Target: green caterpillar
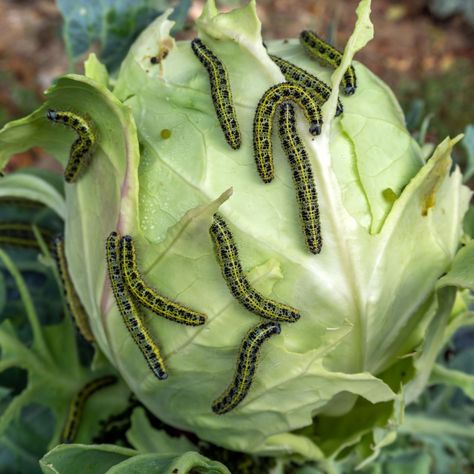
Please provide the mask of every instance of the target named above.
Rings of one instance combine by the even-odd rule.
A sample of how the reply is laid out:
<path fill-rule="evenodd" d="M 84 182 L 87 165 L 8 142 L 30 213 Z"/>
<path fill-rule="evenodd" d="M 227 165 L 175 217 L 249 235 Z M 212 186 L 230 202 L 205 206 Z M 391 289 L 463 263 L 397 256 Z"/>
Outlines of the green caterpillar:
<path fill-rule="evenodd" d="M 23 222 L 2 222 L 0 225 L 0 245 L 5 245 L 17 247 L 22 247 L 40 249 L 39 244 L 33 231 L 32 224 Z M 39 231 L 45 241 L 48 242 L 53 238 L 53 232 L 48 229 L 42 228 L 40 226 Z"/>
<path fill-rule="evenodd" d="M 270 55 L 270 57 L 280 69 L 286 80 L 286 81 L 298 84 L 310 90 L 315 96 L 319 106 L 323 105 L 328 100 L 331 93 L 331 88 L 323 81 L 319 79 L 305 70 L 275 55 Z M 343 113 L 343 107 L 341 101 L 338 99 L 336 111 L 335 115 L 336 117 Z"/>
<path fill-rule="evenodd" d="M 70 404 L 68 414 L 64 426 L 60 435 L 60 443 L 72 443 L 75 439 L 79 426 L 81 416 L 85 405 L 88 399 L 96 392 L 101 389 L 114 384 L 117 382 L 117 377 L 109 375 L 94 380 L 86 384 L 73 398 Z"/>
<path fill-rule="evenodd" d="M 199 60 L 205 67 L 209 75 L 211 94 L 212 99 L 221 128 L 224 133 L 226 140 L 232 149 L 239 149 L 241 145 L 241 134 L 233 102 L 232 94 L 227 69 L 223 63 L 200 39 L 196 38 L 191 43 L 192 50 Z"/>
<path fill-rule="evenodd" d="M 206 316 L 177 303 L 161 295 L 152 288 L 146 285 L 138 269 L 135 247 L 131 236 L 126 235 L 120 240 L 121 264 L 121 271 L 126 284 L 130 293 L 135 297 L 137 301 L 157 314 L 171 320 L 181 324 L 194 326 L 203 325 L 206 321 Z"/>
<path fill-rule="evenodd" d="M 213 218 L 213 222 L 210 228 L 210 233 L 216 248 L 218 259 L 224 279 L 232 294 L 246 309 L 260 316 L 274 321 L 291 323 L 297 321 L 300 317 L 299 311 L 289 306 L 270 299 L 264 296 L 252 288 L 242 269 L 239 258 L 238 251 L 231 232 L 222 216 L 215 214 Z"/>
<path fill-rule="evenodd" d="M 254 153 L 258 172 L 262 180 L 266 183 L 272 182 L 274 175 L 274 169 L 271 138 L 272 134 L 274 116 L 278 107 L 284 102 L 291 101 L 297 103 L 302 109 L 310 125 L 309 132 L 313 135 L 317 135 L 321 134 L 322 120 L 320 108 L 308 90 L 298 84 L 286 82 L 271 86 L 264 94 L 258 103 L 254 119 L 253 130 L 253 139 Z"/>
<path fill-rule="evenodd" d="M 296 129 L 295 111 L 293 106 L 289 103 L 285 103 L 280 106 L 279 131 L 282 146 L 289 160 L 292 171 L 303 228 L 304 233 L 307 246 L 310 252 L 314 254 L 320 253 L 322 246 L 322 240 L 317 192 L 310 160 Z"/>
<path fill-rule="evenodd" d="M 281 330 L 280 324 L 275 322 L 264 322 L 251 329 L 245 336 L 242 342 L 239 353 L 234 379 L 224 393 L 215 400 L 212 404 L 212 410 L 217 414 L 224 414 L 235 408 L 246 396 L 250 388 L 254 378 L 259 353 L 264 342 L 272 336 L 280 334 Z"/>
<path fill-rule="evenodd" d="M 47 117 L 50 121 L 63 124 L 70 127 L 77 133 L 78 137 L 73 143 L 70 150 L 70 157 L 65 169 L 64 174 L 66 182 L 73 183 L 85 172 L 90 162 L 97 140 L 96 134 L 91 123 L 79 115 L 71 112 L 63 111 L 56 111 L 50 108 L 47 112 Z"/>
<path fill-rule="evenodd" d="M 52 254 L 55 259 L 60 276 L 62 280 L 67 304 L 76 325 L 80 333 L 85 340 L 92 343 L 95 339 L 90 327 L 88 316 L 80 300 L 70 276 L 66 259 L 63 235 L 54 237 L 52 246 L 53 250 Z"/>
<path fill-rule="evenodd" d="M 106 241 L 106 254 L 109 277 L 114 297 L 125 324 L 134 341 L 139 348 L 153 373 L 158 379 L 163 380 L 168 377 L 163 359 L 159 348 L 152 338 L 144 324 L 143 317 L 139 309 L 132 298 L 129 294 L 125 285 L 121 271 L 120 264 L 121 260 L 119 242 L 119 237 L 116 232 L 112 232 L 108 237 Z"/>
<path fill-rule="evenodd" d="M 305 30 L 300 33 L 300 42 L 308 55 L 316 59 L 321 65 L 331 67 L 335 69 L 340 65 L 342 58 L 342 53 L 319 37 L 315 32 Z M 345 95 L 351 95 L 355 93 L 357 86 L 357 81 L 354 68 L 351 64 L 345 72 L 341 84 L 341 88 Z"/>

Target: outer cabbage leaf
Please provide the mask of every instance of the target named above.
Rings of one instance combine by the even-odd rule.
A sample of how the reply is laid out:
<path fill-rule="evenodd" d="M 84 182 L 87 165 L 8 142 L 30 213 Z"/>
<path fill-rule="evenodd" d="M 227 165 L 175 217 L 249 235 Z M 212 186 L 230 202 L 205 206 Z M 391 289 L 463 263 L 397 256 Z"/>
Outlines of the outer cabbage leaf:
<path fill-rule="evenodd" d="M 127 432 L 127 439 L 133 447 L 142 453 L 171 454 L 179 455 L 191 451 L 197 450 L 197 447 L 184 436 L 172 437 L 163 430 L 157 430 L 152 427 L 143 408 L 135 408 L 132 414 L 131 421 L 132 426 Z"/>
<path fill-rule="evenodd" d="M 69 75 L 59 79 L 47 92 L 48 101 L 39 109 L 29 116 L 6 125 L 0 134 L 0 143 L 4 144 L 0 158 L 0 166 L 4 165 L 10 155 L 24 150 L 34 145 L 42 146 L 62 163 L 66 163 L 74 136 L 73 132 L 63 126 L 51 124 L 46 118 L 46 109 L 73 110 L 87 116 L 96 124 L 99 142 L 89 170 L 83 178 L 80 186 L 69 185 L 65 187 L 66 201 L 66 254 L 70 271 L 79 295 L 91 319 L 91 327 L 106 353 L 112 359 L 101 320 L 105 312 L 100 309 L 100 304 L 111 304 L 110 297 L 103 302 L 105 279 L 104 239 L 120 220 L 122 226 L 127 227 L 131 221 L 135 227 L 138 218 L 137 173 L 139 154 L 134 121 L 127 107 L 122 105 L 104 86 L 84 76 Z"/>
<path fill-rule="evenodd" d="M 474 290 L 474 276 L 471 269 L 474 267 L 474 240 L 470 240 L 456 255 L 453 261 L 449 272 L 438 281 L 438 287 L 451 286 L 465 288 L 469 288 L 470 290 Z"/>
<path fill-rule="evenodd" d="M 14 198 L 27 199 L 41 203 L 53 210 L 64 220 L 66 216 L 66 212 L 64 198 L 61 193 L 54 184 L 54 180 L 49 174 L 45 176 L 44 173 L 40 174 L 33 173 L 30 171 L 18 171 L 3 177 L 1 182 L 0 191 L 0 198 L 5 197 L 10 197 Z"/>
<path fill-rule="evenodd" d="M 180 455 L 158 454 L 140 454 L 134 450 L 112 445 L 62 445 L 55 448 L 48 453 L 39 461 L 44 474 L 81 474 L 85 472 L 92 474 L 146 474 L 150 473 L 171 474 L 180 473 L 185 474 L 195 472 L 206 474 L 230 474 L 229 470 L 222 464 L 208 459 L 195 452 L 190 452 Z"/>

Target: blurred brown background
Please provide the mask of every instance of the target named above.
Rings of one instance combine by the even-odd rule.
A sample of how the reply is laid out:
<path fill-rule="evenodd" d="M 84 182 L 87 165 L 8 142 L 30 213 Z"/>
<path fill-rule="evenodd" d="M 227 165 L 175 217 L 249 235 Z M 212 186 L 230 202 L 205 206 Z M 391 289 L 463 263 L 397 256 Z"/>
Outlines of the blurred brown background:
<path fill-rule="evenodd" d="M 383 78 L 394 90 L 406 111 L 416 98 L 423 102 L 423 114 L 434 114 L 428 138 L 435 142 L 448 133 L 452 135 L 462 132 L 466 124 L 474 121 L 474 29 L 462 15 L 457 14 L 441 19 L 433 15 L 429 8 L 429 0 L 373 0 L 371 17 L 375 27 L 375 38 L 356 57 Z M 62 21 L 54 0 L 0 0 L 0 125 L 11 119 L 27 114 L 42 101 L 42 93 L 54 78 L 67 71 L 68 64 L 61 35 Z M 353 27 L 358 0 L 258 0 L 258 11 L 263 24 L 263 34 L 266 39 L 294 37 L 304 28 L 314 29 L 325 35 L 331 32 L 335 46 L 343 46 Z M 178 38 L 193 38 L 192 22 L 201 13 L 203 1 L 193 2 L 188 18 L 188 29 L 178 34 Z M 25 165 L 42 158 L 40 149 L 23 155 L 16 160 L 17 165 Z M 228 0 L 217 2 L 223 10 L 245 3 Z"/>

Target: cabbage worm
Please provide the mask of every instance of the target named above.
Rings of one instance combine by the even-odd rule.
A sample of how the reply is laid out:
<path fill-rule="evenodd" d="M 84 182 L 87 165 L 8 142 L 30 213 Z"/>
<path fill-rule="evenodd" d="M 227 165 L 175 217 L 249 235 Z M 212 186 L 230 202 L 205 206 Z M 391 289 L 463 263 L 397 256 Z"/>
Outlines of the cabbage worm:
<path fill-rule="evenodd" d="M 321 250 L 322 242 L 318 201 L 317 192 L 310 160 L 296 129 L 294 107 L 289 103 L 285 103 L 280 106 L 279 131 L 282 146 L 288 158 L 292 171 L 297 197 L 302 224 L 307 246 L 310 252 L 317 255 Z"/>
<path fill-rule="evenodd" d="M 235 408 L 246 396 L 252 384 L 256 369 L 258 356 L 261 348 L 266 339 L 274 335 L 280 334 L 281 330 L 280 324 L 275 322 L 264 322 L 251 329 L 245 336 L 242 342 L 240 349 L 234 378 L 231 383 L 221 396 L 218 397 L 212 404 L 212 410 L 217 414 L 224 414 Z"/>
<path fill-rule="evenodd" d="M 277 109 L 280 104 L 287 101 L 292 101 L 298 104 L 302 109 L 310 125 L 309 131 L 312 135 L 316 135 L 320 134 L 322 124 L 321 111 L 319 107 L 309 91 L 303 87 L 294 83 L 284 82 L 270 87 L 264 94 L 258 103 L 254 119 L 253 132 L 253 141 L 254 153 L 258 172 L 262 180 L 266 183 L 271 182 L 274 176 L 274 170 L 271 138 L 272 134 L 273 120 Z"/>
<path fill-rule="evenodd" d="M 84 406 L 91 395 L 101 389 L 116 383 L 117 379 L 115 376 L 109 375 L 93 380 L 85 385 L 74 397 L 71 402 L 65 424 L 60 436 L 60 443 L 72 443 L 76 436 Z"/>
<path fill-rule="evenodd" d="M 309 56 L 314 57 L 321 65 L 331 67 L 335 69 L 340 65 L 342 58 L 342 53 L 319 37 L 315 32 L 305 30 L 300 33 L 300 42 L 303 47 Z M 341 82 L 341 87 L 345 95 L 353 95 L 357 86 L 356 74 L 353 66 L 351 64 L 346 71 Z"/>
<path fill-rule="evenodd" d="M 73 183 L 83 174 L 89 165 L 92 154 L 95 147 L 97 138 L 92 124 L 84 118 L 77 114 L 66 111 L 57 111 L 50 109 L 47 112 L 47 117 L 50 121 L 63 124 L 71 128 L 77 133 L 78 137 L 73 143 L 70 150 L 70 157 L 65 169 L 64 174 L 66 182 Z"/>
<path fill-rule="evenodd" d="M 328 100 L 331 93 L 331 88 L 323 81 L 319 79 L 305 70 L 275 55 L 270 55 L 270 57 L 280 69 L 286 80 L 286 81 L 298 84 L 310 90 L 314 94 L 318 104 L 321 106 Z M 343 107 L 341 102 L 338 98 L 336 112 L 335 116 L 339 116 L 343 111 Z"/>
<path fill-rule="evenodd" d="M 134 244 L 131 236 L 125 235 L 120 241 L 121 265 L 121 269 L 123 277 L 129 291 L 137 301 L 158 315 L 181 324 L 194 326 L 203 325 L 206 320 L 205 315 L 197 312 L 175 302 L 161 295 L 154 289 L 148 286 L 144 281 L 138 269 L 137 259 Z"/>
<path fill-rule="evenodd" d="M 168 377 L 163 359 L 157 345 L 152 338 L 144 324 L 143 317 L 139 309 L 130 295 L 124 283 L 120 265 L 120 256 L 119 237 L 116 232 L 112 232 L 108 237 L 106 241 L 106 246 L 107 266 L 111 285 L 114 296 L 121 315 L 128 330 L 146 360 L 148 365 L 154 374 L 158 379 L 163 380 Z"/>
<path fill-rule="evenodd" d="M 210 228 L 210 233 L 217 251 L 217 256 L 224 279 L 232 294 L 246 309 L 260 316 L 274 321 L 293 322 L 297 321 L 300 317 L 299 311 L 289 306 L 270 299 L 264 296 L 252 288 L 248 280 L 244 274 L 242 268 L 239 258 L 238 251 L 231 232 L 222 216 L 215 214 L 213 218 L 213 222 Z"/>
<path fill-rule="evenodd" d="M 232 94 L 227 69 L 223 63 L 200 39 L 196 38 L 191 42 L 192 50 L 199 60 L 205 67 L 209 75 L 211 94 L 212 99 L 221 128 L 229 145 L 234 149 L 239 149 L 241 145 L 241 134 L 233 102 Z"/>

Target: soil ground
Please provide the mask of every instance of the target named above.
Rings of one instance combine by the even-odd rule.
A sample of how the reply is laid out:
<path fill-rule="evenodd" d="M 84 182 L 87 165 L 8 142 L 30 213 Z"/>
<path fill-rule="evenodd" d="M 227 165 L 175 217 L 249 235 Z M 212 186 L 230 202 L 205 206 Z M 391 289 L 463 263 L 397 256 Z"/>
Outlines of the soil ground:
<path fill-rule="evenodd" d="M 395 91 L 406 111 L 415 98 L 424 102 L 424 114 L 434 114 L 429 137 L 435 142 L 448 133 L 452 135 L 462 132 L 466 124 L 474 121 L 474 29 L 459 15 L 442 20 L 435 18 L 430 12 L 428 6 L 429 0 L 373 0 L 371 17 L 375 27 L 375 37 L 357 57 L 390 85 Z M 0 125 L 11 119 L 27 114 L 43 100 L 42 94 L 54 78 L 68 70 L 68 63 L 61 35 L 61 17 L 54 0 L 0 0 Z M 264 37 L 268 39 L 295 37 L 303 29 L 313 29 L 324 32 L 332 32 L 334 45 L 344 45 L 353 27 L 358 0 L 258 0 L 258 10 L 263 26 Z M 40 150 L 33 150 L 15 159 L 15 166 L 25 166 L 45 159 Z M 194 1 L 189 14 L 189 25 L 201 13 L 202 1 Z M 225 10 L 244 2 L 226 1 L 218 4 Z M 193 36 L 192 29 L 178 34 L 184 38 Z"/>

